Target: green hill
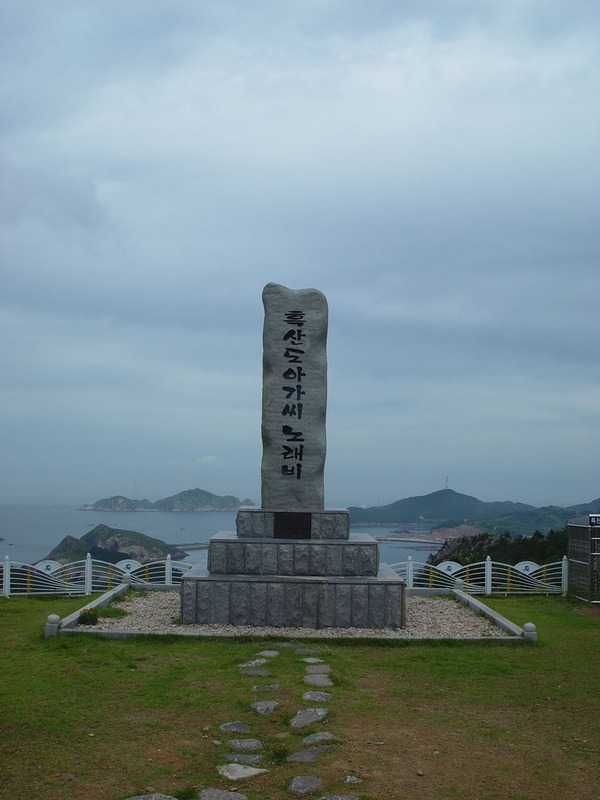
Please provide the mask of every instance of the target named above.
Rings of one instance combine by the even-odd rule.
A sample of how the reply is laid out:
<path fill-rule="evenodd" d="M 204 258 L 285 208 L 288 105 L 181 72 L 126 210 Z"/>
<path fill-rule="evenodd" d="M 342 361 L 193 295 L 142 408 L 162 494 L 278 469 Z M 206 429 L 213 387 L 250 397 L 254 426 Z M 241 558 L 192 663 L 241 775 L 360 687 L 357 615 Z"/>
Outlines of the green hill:
<path fill-rule="evenodd" d="M 143 563 L 164 559 L 168 555 L 175 559 L 185 559 L 186 553 L 178 548 L 163 541 L 138 532 L 113 528 L 100 524 L 79 539 L 72 536 L 66 536 L 51 552 L 46 558 L 64 563 L 82 560 L 90 553 L 93 558 L 113 563 L 130 558 Z"/>
<path fill-rule="evenodd" d="M 437 526 L 451 527 L 447 522 L 453 522 L 457 525 L 467 522 L 474 525 L 473 521 L 526 511 L 535 508 L 524 504 L 508 502 L 498 502 L 488 503 L 450 489 L 445 489 L 427 495 L 407 498 L 385 506 L 366 508 L 351 507 L 349 511 L 353 523 L 380 523 L 393 524 L 410 521 L 420 521 Z"/>
<path fill-rule="evenodd" d="M 489 533 L 501 533 L 508 531 L 514 536 L 520 535 L 531 536 L 536 530 L 543 531 L 562 528 L 569 519 L 583 514 L 596 512 L 600 506 L 600 498 L 591 502 L 568 507 L 550 506 L 537 508 L 530 505 L 508 501 L 496 502 L 485 502 L 449 489 L 445 489 L 427 495 L 407 498 L 384 506 L 365 508 L 349 507 L 350 518 L 353 524 L 380 524 L 393 525 L 410 522 L 429 524 L 433 528 L 453 528 L 466 523 Z"/>

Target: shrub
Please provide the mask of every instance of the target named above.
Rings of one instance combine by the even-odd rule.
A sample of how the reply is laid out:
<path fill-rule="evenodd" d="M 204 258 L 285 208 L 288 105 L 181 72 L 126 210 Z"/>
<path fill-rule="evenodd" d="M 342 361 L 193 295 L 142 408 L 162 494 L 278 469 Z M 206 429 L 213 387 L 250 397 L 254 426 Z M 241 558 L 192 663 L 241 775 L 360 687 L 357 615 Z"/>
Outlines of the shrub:
<path fill-rule="evenodd" d="M 79 624 L 84 625 L 93 625 L 97 624 L 98 620 L 98 610 L 95 608 L 86 608 L 80 612 L 79 619 Z"/>

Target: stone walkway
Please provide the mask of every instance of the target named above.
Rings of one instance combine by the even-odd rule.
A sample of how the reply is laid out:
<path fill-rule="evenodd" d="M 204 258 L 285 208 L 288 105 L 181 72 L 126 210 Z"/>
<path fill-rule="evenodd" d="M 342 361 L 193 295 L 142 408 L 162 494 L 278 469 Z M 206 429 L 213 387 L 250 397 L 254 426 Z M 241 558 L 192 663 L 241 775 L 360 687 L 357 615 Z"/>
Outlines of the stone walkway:
<path fill-rule="evenodd" d="M 104 630 L 122 634 L 174 634 L 196 636 L 239 636 L 244 634 L 287 637 L 293 641 L 278 641 L 272 650 L 262 650 L 252 660 L 237 665 L 241 675 L 248 677 L 248 706 L 250 717 L 278 713 L 280 683 L 274 681 L 271 670 L 276 669 L 273 665 L 284 648 L 293 648 L 294 654 L 304 665 L 304 682 L 308 688 L 301 697 L 307 707 L 300 708 L 289 721 L 290 729 L 296 730 L 322 723 L 328 716 L 328 705 L 335 697 L 335 687 L 329 676 L 331 668 L 319 655 L 317 649 L 309 649 L 292 639 L 296 637 L 307 639 L 316 638 L 440 639 L 445 638 L 475 640 L 507 637 L 505 632 L 464 606 L 444 598 L 423 598 L 412 596 L 406 598 L 407 616 L 406 627 L 395 630 L 337 629 L 328 630 L 253 628 L 226 626 L 178 626 L 179 594 L 174 592 L 148 592 L 141 596 L 133 596 L 114 604 L 128 612 L 124 618 L 101 618 L 97 626 L 79 626 L 77 630 L 99 633 Z M 265 746 L 261 740 L 252 736 L 252 725 L 240 719 L 221 723 L 222 739 L 213 739 L 215 746 L 221 747 L 224 739 L 229 751 L 223 755 L 225 763 L 217 767 L 215 778 L 235 782 L 248 781 L 258 789 L 261 777 L 278 769 L 271 763 L 263 765 Z M 334 748 L 343 746 L 343 740 L 331 732 L 323 731 L 304 736 L 301 749 L 287 756 L 286 762 L 308 766 L 287 785 L 289 798 L 307 795 L 319 800 L 358 800 L 355 794 L 321 794 L 326 788 L 318 774 L 318 765 L 319 759 Z M 237 787 L 232 792 L 210 786 L 201 790 L 198 796 L 200 800 L 248 800 L 246 795 L 237 791 Z M 156 793 L 135 796 L 127 800 L 176 800 L 172 796 Z M 349 788 L 361 782 L 359 778 L 349 775 L 343 779 Z"/>
<path fill-rule="evenodd" d="M 304 692 L 302 699 L 308 706 L 300 708 L 289 721 L 290 729 L 298 731 L 324 721 L 329 713 L 329 704 L 334 697 L 335 687 L 330 677 L 331 667 L 320 657 L 318 650 L 303 648 L 292 642 L 281 642 L 273 649 L 259 651 L 252 660 L 238 664 L 240 675 L 248 677 L 248 707 L 251 714 L 266 715 L 275 713 L 280 704 L 277 698 L 281 686 L 280 682 L 272 682 L 272 669 L 283 648 L 294 648 L 294 654 L 304 665 L 304 683 L 311 688 Z M 270 764 L 268 769 L 262 766 L 265 746 L 261 740 L 253 737 L 251 725 L 242 720 L 229 720 L 219 725 L 224 738 L 212 740 L 215 746 L 222 746 L 225 739 L 228 751 L 224 756 L 225 763 L 218 766 L 216 772 L 223 778 L 236 782 L 252 779 L 259 784 L 261 776 L 278 768 Z M 286 788 L 291 798 L 323 791 L 323 780 L 318 775 L 318 768 L 314 767 L 322 756 L 343 744 L 343 740 L 331 732 L 321 731 L 304 736 L 300 750 L 285 757 L 288 763 L 311 766 L 292 779 Z M 207 787 L 199 792 L 199 800 L 248 800 L 247 796 L 239 792 Z M 359 800 L 355 794 L 319 794 L 318 800 Z M 176 800 L 172 796 L 156 793 L 135 796 L 128 800 Z M 360 783 L 360 779 L 348 774 L 344 780 L 349 786 Z M 254 682 L 263 679 L 261 683 Z"/>

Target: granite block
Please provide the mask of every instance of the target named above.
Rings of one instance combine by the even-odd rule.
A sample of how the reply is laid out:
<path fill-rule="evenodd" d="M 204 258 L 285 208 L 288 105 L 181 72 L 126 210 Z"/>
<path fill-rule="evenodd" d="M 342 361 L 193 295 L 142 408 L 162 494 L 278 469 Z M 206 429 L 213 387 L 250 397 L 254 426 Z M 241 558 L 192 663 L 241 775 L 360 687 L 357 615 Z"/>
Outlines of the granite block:
<path fill-rule="evenodd" d="M 293 574 L 298 575 L 309 575 L 309 555 L 310 547 L 306 544 L 294 544 L 294 570 Z"/>
<path fill-rule="evenodd" d="M 294 574 L 294 544 L 280 544 L 278 547 L 278 567 L 277 574 L 284 576 L 290 576 Z"/>
<path fill-rule="evenodd" d="M 221 581 L 220 580 L 213 583 L 213 594 L 212 621 L 217 624 L 229 624 L 230 618 L 230 593 L 231 583 L 225 580 Z"/>
<path fill-rule="evenodd" d="M 377 576 L 379 567 L 378 547 L 376 543 L 374 546 L 365 545 L 358 548 L 358 574 L 365 576 Z"/>
<path fill-rule="evenodd" d="M 343 574 L 347 576 L 356 576 L 358 573 L 358 547 L 355 545 L 347 544 L 342 548 L 343 558 Z"/>
<path fill-rule="evenodd" d="M 268 625 L 275 627 L 280 627 L 284 625 L 284 587 L 283 583 L 267 583 L 267 609 Z"/>
<path fill-rule="evenodd" d="M 368 586 L 359 584 L 352 586 L 352 627 L 367 627 L 368 623 Z"/>
<path fill-rule="evenodd" d="M 238 510 L 236 517 L 236 527 L 237 535 L 241 537 L 250 537 L 261 534 L 254 533 L 254 521 L 251 512 L 242 510 Z"/>
<path fill-rule="evenodd" d="M 277 544 L 264 543 L 262 546 L 262 574 L 268 575 L 269 574 L 277 574 Z"/>
<path fill-rule="evenodd" d="M 351 592 L 351 586 L 348 584 L 338 584 L 335 585 L 335 606 L 334 627 L 339 628 L 350 627 L 352 623 Z"/>
<path fill-rule="evenodd" d="M 302 627 L 302 586 L 297 583 L 289 583 L 285 585 L 285 609 L 284 613 L 285 625 L 291 627 Z"/>
<path fill-rule="evenodd" d="M 319 584 L 318 595 L 318 627 L 333 627 L 335 618 L 335 585 L 328 583 Z"/>
<path fill-rule="evenodd" d="M 208 564 L 208 569 L 211 574 L 222 573 L 227 573 L 227 545 L 223 542 L 218 542 L 212 541 L 209 543 Z"/>
<path fill-rule="evenodd" d="M 182 586 L 181 599 L 181 620 L 183 624 L 192 624 L 196 622 L 196 596 L 198 583 L 191 582 Z"/>
<path fill-rule="evenodd" d="M 318 605 L 319 595 L 318 586 L 311 584 L 303 585 L 302 600 L 302 610 L 301 614 L 303 627 L 318 628 Z"/>
<path fill-rule="evenodd" d="M 250 587 L 249 607 L 248 616 L 248 625 L 263 626 L 268 624 L 267 603 L 267 585 L 262 582 L 251 582 Z"/>
<path fill-rule="evenodd" d="M 316 576 L 322 576 L 326 575 L 326 549 L 325 545 L 316 544 L 312 544 L 310 548 L 310 557 L 309 574 Z"/>
<path fill-rule="evenodd" d="M 385 619 L 385 627 L 396 628 L 401 626 L 401 586 L 387 585 L 386 590 Z"/>
<path fill-rule="evenodd" d="M 214 584 L 208 581 L 196 582 L 197 589 L 196 598 L 196 607 L 195 622 L 199 624 L 209 624 L 213 622 L 214 606 Z"/>
<path fill-rule="evenodd" d="M 326 575 L 343 575 L 343 545 L 327 545 L 327 558 Z"/>
<path fill-rule="evenodd" d="M 244 573 L 244 547 L 238 542 L 234 542 L 230 544 L 227 544 L 227 573 L 232 575 Z"/>
<path fill-rule="evenodd" d="M 252 575 L 261 574 L 262 570 L 262 545 L 258 543 L 256 544 L 243 544 L 244 554 L 244 566 L 245 564 L 244 574 Z"/>
<path fill-rule="evenodd" d="M 380 628 L 384 627 L 385 621 L 385 587 L 381 585 L 369 585 L 369 627 L 376 628 Z"/>
<path fill-rule="evenodd" d="M 348 539 L 350 524 L 349 514 L 347 513 L 336 513 L 334 516 L 334 520 L 333 539 Z"/>
<path fill-rule="evenodd" d="M 235 625 L 244 625 L 248 624 L 250 587 L 248 582 L 242 581 L 236 581 L 231 583 L 230 600 L 230 624 Z"/>

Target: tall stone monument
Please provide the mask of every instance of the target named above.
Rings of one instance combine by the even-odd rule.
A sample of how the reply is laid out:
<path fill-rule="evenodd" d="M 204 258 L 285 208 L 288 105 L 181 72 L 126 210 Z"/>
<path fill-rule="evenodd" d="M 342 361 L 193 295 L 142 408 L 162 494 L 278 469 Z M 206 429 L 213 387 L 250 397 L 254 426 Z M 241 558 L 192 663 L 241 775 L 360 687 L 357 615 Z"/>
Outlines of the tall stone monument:
<path fill-rule="evenodd" d="M 326 344 L 328 321 L 328 311 L 326 297 L 316 289 L 291 290 L 270 282 L 263 291 L 265 318 L 263 336 L 263 379 L 262 424 L 263 457 L 261 475 L 262 506 L 268 508 L 324 509 L 324 471 L 326 448 L 325 424 L 327 395 L 327 371 Z"/>
<path fill-rule="evenodd" d="M 350 534 L 348 511 L 324 508 L 324 471 L 326 448 L 327 357 L 326 352 L 328 313 L 326 297 L 315 289 L 293 290 L 270 282 L 264 289 L 262 433 L 261 507 L 239 509 L 235 533 L 216 534 L 209 543 L 208 571 L 196 566 L 182 578 L 181 623 L 320 628 L 327 627 L 396 628 L 402 625 L 405 585 L 388 565 L 379 564 L 378 544 L 370 535 Z"/>

